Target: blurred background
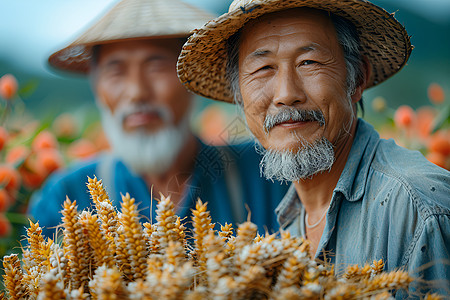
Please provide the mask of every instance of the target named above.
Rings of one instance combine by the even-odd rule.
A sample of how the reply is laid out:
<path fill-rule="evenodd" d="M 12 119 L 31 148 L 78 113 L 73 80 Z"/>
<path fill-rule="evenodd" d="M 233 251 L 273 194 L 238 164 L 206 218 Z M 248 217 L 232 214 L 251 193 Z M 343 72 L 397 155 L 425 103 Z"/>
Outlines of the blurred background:
<path fill-rule="evenodd" d="M 47 63 L 48 56 L 68 44 L 94 20 L 115 4 L 119 0 L 0 0 L 0 93 L 0 159 L 0 254 L 5 252 L 12 239 L 17 239 L 17 234 L 10 234 L 17 224 L 26 226 L 28 221 L 23 216 L 28 198 L 31 192 L 39 187 L 50 173 L 74 160 L 85 159 L 108 147 L 102 133 L 89 84 L 86 78 L 51 70 Z M 366 91 L 364 95 L 365 111 L 364 118 L 376 127 L 383 137 L 395 139 L 398 144 L 421 151 L 432 162 L 450 170 L 449 96 L 450 92 L 450 0 L 372 0 L 394 15 L 406 28 L 415 47 L 408 63 L 397 75 L 378 86 Z M 207 143 L 220 144 L 234 142 L 246 137 L 243 122 L 237 122 L 235 106 L 198 98 L 192 125 L 195 132 Z M 183 0 L 218 15 L 226 12 L 232 0 Z"/>
<path fill-rule="evenodd" d="M 56 73 L 48 68 L 47 59 L 50 54 L 66 45 L 94 19 L 118 1 L 116 0 L 67 0 L 63 1 L 53 0 L 34 1 L 30 0 L 0 0 L 0 75 L 7 73 L 14 74 L 22 86 L 26 84 L 33 85 L 34 90 L 24 97 L 27 107 L 34 116 L 41 117 L 66 111 L 76 111 L 93 104 L 93 101 L 88 82 L 85 78 Z M 408 104 L 415 108 L 427 103 L 427 88 L 430 83 L 438 83 L 448 95 L 450 83 L 450 0 L 377 0 L 373 2 L 394 13 L 397 19 L 407 28 L 415 48 L 407 66 L 390 80 L 366 92 L 365 98 L 368 105 L 375 97 L 382 96 L 394 109 L 402 104 Z M 231 0 L 183 0 L 189 3 L 203 8 L 217 15 L 226 12 Z M 371 119 L 371 106 L 367 105 L 367 118 Z"/>

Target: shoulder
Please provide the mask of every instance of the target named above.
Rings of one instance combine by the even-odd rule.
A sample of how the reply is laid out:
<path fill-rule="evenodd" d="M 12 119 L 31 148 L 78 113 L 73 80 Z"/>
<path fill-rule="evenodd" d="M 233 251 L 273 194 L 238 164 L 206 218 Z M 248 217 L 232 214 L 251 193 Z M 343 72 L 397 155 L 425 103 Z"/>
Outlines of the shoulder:
<path fill-rule="evenodd" d="M 95 171 L 98 165 L 102 158 L 96 158 L 88 161 L 78 162 L 69 166 L 68 168 L 60 170 L 54 173 L 50 176 L 46 182 L 46 184 L 56 183 L 62 181 L 70 181 L 79 178 L 83 177 L 87 182 L 87 176 L 91 176 L 95 175 Z"/>
<path fill-rule="evenodd" d="M 259 170 L 259 164 L 261 157 L 256 150 L 254 142 L 248 142 L 230 145 L 222 145 L 218 146 L 205 144 L 200 141 L 200 148 L 196 157 L 196 163 L 199 165 L 216 165 L 229 166 L 234 165 L 243 166 L 254 166 L 258 172 Z"/>
<path fill-rule="evenodd" d="M 256 149 L 255 142 L 251 141 L 246 142 L 238 144 L 222 146 L 217 147 L 218 151 L 227 153 L 231 158 L 237 161 L 244 162 L 256 162 L 259 164 L 261 157 Z"/>
<path fill-rule="evenodd" d="M 90 203 L 90 195 L 86 186 L 88 181 L 88 177 L 92 178 L 96 176 L 100 179 L 102 179 L 98 172 L 102 164 L 110 161 L 111 156 L 107 154 L 101 154 L 87 161 L 77 162 L 70 165 L 66 168 L 55 172 L 49 176 L 41 187 L 32 194 L 29 204 L 28 210 L 35 215 L 40 215 L 49 210 L 51 206 L 55 206 L 59 209 L 62 202 L 68 197 L 72 200 L 76 200 L 80 208 L 87 207 Z M 112 159 L 114 169 L 110 171 L 112 175 L 119 173 L 123 176 L 128 174 L 125 167 L 115 159 Z"/>
<path fill-rule="evenodd" d="M 388 140 L 380 139 L 376 148 L 371 166 L 374 172 L 374 176 L 381 180 L 383 177 L 387 184 L 379 188 L 390 189 L 395 193 L 395 186 L 398 190 L 398 194 L 403 194 L 405 197 L 399 197 L 398 201 L 403 198 L 415 206 L 419 210 L 423 217 L 439 212 L 444 212 L 448 214 L 450 210 L 450 172 L 435 165 L 430 162 L 419 152 L 406 149 L 395 144 L 394 140 Z"/>

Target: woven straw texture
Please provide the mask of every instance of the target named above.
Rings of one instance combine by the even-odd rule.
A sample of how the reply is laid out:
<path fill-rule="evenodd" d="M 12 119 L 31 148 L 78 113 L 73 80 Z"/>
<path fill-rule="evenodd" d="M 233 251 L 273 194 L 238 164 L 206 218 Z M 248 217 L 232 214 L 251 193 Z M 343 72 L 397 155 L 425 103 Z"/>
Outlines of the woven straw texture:
<path fill-rule="evenodd" d="M 355 25 L 361 40 L 362 52 L 368 59 L 372 66 L 372 73 L 369 79 L 367 88 L 377 85 L 399 71 L 406 63 L 412 50 L 409 36 L 403 26 L 390 14 L 383 9 L 367 1 L 361 0 L 236 0 L 231 4 L 229 12 L 218 17 L 205 24 L 202 28 L 196 29 L 185 44 L 179 58 L 177 66 L 178 76 L 185 87 L 193 92 L 205 97 L 227 102 L 234 102 L 228 82 L 225 76 L 227 56 L 226 51 L 226 40 L 244 26 L 246 22 L 259 16 L 269 13 L 286 9 L 300 7 L 309 7 L 328 11 L 352 21 Z"/>
<path fill-rule="evenodd" d="M 58 51 L 50 56 L 49 61 L 50 65 L 60 69 L 76 72 L 85 73 L 89 71 L 89 61 L 91 57 L 91 46 L 105 43 L 121 41 L 127 39 L 158 38 L 169 38 L 186 37 L 190 34 L 192 29 L 202 25 L 215 16 L 178 0 L 123 0 L 116 5 L 99 20 L 90 27 L 72 43 L 63 49 Z"/>

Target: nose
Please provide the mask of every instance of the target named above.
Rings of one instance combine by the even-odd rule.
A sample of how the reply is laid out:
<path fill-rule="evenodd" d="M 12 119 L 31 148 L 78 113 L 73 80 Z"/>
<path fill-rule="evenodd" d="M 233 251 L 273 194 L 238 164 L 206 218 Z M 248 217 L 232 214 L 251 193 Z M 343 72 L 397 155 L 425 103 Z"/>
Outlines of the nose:
<path fill-rule="evenodd" d="M 290 106 L 306 102 L 304 101 L 307 99 L 303 90 L 303 84 L 299 74 L 298 75 L 294 66 L 283 66 L 285 67 L 280 67 L 276 75 L 274 91 L 273 103 L 277 106 Z"/>
<path fill-rule="evenodd" d="M 133 102 L 144 102 L 149 100 L 151 91 L 150 86 L 148 81 L 142 71 L 138 68 L 133 68 L 135 69 L 130 70 L 127 77 L 126 86 L 126 97 L 128 101 Z"/>

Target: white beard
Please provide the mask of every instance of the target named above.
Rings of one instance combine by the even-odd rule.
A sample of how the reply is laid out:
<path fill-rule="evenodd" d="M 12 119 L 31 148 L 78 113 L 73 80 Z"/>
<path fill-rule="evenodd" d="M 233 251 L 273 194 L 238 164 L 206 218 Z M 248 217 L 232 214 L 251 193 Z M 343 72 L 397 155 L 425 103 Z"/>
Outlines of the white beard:
<path fill-rule="evenodd" d="M 266 179 L 291 182 L 307 179 L 322 172 L 331 170 L 335 160 L 333 144 L 329 140 L 324 137 L 311 143 L 302 137 L 295 135 L 300 144 L 299 149 L 287 150 L 264 149 L 257 141 L 257 148 L 263 156 L 260 163 L 260 172 Z M 325 120 L 321 111 L 317 110 L 304 110 L 291 107 L 280 109 L 275 115 L 266 115 L 264 123 L 264 129 L 267 134 L 276 125 L 289 120 L 300 121 L 316 121 L 321 126 L 325 126 Z"/>
<path fill-rule="evenodd" d="M 152 105 L 136 106 L 122 106 L 118 107 L 113 115 L 109 109 L 97 101 L 101 114 L 102 124 L 111 146 L 112 152 L 137 174 L 153 174 L 157 175 L 166 172 L 172 165 L 188 139 L 190 131 L 189 126 L 190 113 L 186 113 L 178 125 L 173 124 L 173 116 L 170 110 L 165 107 Z M 163 119 L 165 124 L 164 128 L 154 133 L 149 133 L 144 130 L 137 130 L 133 132 L 126 132 L 123 128 L 123 121 L 126 116 L 131 113 L 144 110 L 150 110 L 157 111 Z"/>
<path fill-rule="evenodd" d="M 333 146 L 326 138 L 323 138 L 311 144 L 310 144 L 303 140 L 302 145 L 297 152 L 291 151 L 280 151 L 268 149 L 268 151 L 259 145 L 259 149 L 263 157 L 260 163 L 261 174 L 263 174 L 266 179 L 291 182 L 310 178 L 314 175 L 331 169 L 335 160 Z"/>

